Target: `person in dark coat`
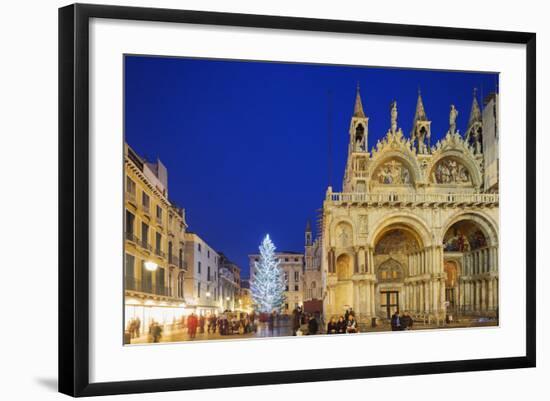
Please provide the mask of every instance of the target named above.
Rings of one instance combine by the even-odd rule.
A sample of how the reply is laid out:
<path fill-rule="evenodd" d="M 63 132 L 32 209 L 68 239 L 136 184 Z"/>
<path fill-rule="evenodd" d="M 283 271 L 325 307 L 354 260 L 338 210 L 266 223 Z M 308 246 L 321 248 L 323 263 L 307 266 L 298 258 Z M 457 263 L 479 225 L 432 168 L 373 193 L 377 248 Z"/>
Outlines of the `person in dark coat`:
<path fill-rule="evenodd" d="M 308 324 L 308 335 L 312 335 L 317 334 L 318 330 L 318 323 L 315 317 L 314 316 L 310 316 Z"/>
<path fill-rule="evenodd" d="M 292 315 L 292 325 L 293 335 L 296 336 L 296 331 L 300 328 L 301 318 L 301 307 L 297 307 L 293 310 Z"/>
<path fill-rule="evenodd" d="M 413 325 L 413 320 L 412 318 L 407 311 L 405 311 L 401 320 L 402 330 L 411 330 Z"/>
<path fill-rule="evenodd" d="M 337 334 L 338 332 L 338 325 L 335 318 L 333 317 L 332 317 L 329 322 L 327 326 L 327 334 Z"/>
<path fill-rule="evenodd" d="M 391 330 L 394 331 L 399 331 L 403 329 L 402 323 L 402 319 L 399 314 L 399 311 L 395 310 L 397 311 L 392 315 L 391 320 Z"/>
<path fill-rule="evenodd" d="M 199 331 L 201 334 L 205 332 L 205 320 L 206 320 L 204 316 L 202 314 L 199 318 L 199 325 L 200 331 Z"/>
<path fill-rule="evenodd" d="M 153 338 L 153 342 L 155 343 L 159 342 L 162 334 L 162 328 L 159 324 L 158 322 L 154 322 L 152 326 L 151 333 Z"/>
<path fill-rule="evenodd" d="M 346 333 L 346 329 L 347 325 L 346 321 L 345 321 L 343 316 L 340 316 L 336 325 L 337 325 L 337 334 L 341 334 Z"/>

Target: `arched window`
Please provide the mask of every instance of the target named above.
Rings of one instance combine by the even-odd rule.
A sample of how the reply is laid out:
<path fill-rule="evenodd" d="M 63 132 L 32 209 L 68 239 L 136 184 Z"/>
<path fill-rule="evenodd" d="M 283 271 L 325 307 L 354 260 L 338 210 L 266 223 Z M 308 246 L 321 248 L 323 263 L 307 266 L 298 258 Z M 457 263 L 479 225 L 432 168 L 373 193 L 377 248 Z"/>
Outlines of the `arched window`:
<path fill-rule="evenodd" d="M 378 281 L 382 282 L 401 281 L 403 277 L 403 270 L 401 264 L 397 260 L 390 258 L 379 266 L 377 271 Z"/>

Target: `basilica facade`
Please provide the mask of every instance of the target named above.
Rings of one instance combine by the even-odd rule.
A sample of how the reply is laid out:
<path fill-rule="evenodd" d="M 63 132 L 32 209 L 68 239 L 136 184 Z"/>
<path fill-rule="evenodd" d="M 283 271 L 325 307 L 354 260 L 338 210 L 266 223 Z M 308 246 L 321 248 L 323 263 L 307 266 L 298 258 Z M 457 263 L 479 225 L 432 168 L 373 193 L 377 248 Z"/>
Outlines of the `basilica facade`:
<path fill-rule="evenodd" d="M 319 239 L 306 244 L 306 254 L 317 255 L 323 291 L 322 298 L 325 320 L 342 314 L 351 307 L 360 323 L 370 323 L 372 318 L 387 319 L 397 310 L 440 322 L 449 314 L 471 316 L 493 316 L 498 313 L 499 295 L 498 253 L 499 239 L 498 151 L 498 94 L 492 94 L 486 98 L 481 109 L 474 91 L 467 131 L 463 134 L 456 129 L 458 110 L 450 104 L 449 129 L 437 143 L 431 144 L 431 125 L 419 91 L 412 129 L 407 135 L 399 128 L 397 102 L 391 103 L 389 128 L 384 138 L 368 150 L 369 120 L 363 109 L 360 92 L 357 87 L 354 111 L 350 121 L 348 155 L 341 192 L 334 192 L 329 185 L 323 205 Z"/>

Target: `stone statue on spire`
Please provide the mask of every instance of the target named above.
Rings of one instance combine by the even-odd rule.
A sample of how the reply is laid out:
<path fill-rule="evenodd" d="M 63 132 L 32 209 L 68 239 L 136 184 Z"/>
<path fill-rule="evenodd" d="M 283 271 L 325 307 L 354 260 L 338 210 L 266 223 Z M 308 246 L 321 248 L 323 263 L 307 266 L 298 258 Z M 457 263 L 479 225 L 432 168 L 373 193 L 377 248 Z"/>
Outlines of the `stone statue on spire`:
<path fill-rule="evenodd" d="M 450 108 L 449 121 L 449 132 L 450 134 L 454 134 L 457 132 L 456 127 L 456 121 L 458 114 L 458 110 L 456 109 L 454 104 L 451 104 Z"/>
<path fill-rule="evenodd" d="M 398 113 L 397 108 L 397 104 L 395 100 L 393 100 L 390 105 L 391 123 L 391 132 L 396 134 L 397 130 L 397 119 Z"/>

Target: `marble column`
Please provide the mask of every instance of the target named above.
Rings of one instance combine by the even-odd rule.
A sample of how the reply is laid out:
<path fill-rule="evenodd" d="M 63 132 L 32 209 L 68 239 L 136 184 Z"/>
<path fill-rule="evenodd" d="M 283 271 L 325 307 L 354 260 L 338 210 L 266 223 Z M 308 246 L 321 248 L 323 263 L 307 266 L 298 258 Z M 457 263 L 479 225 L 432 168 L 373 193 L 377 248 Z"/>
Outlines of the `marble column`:
<path fill-rule="evenodd" d="M 487 281 L 483 280 L 481 280 L 481 308 L 479 308 L 483 311 L 486 311 L 487 309 Z"/>
<path fill-rule="evenodd" d="M 431 300 L 432 300 L 430 308 L 433 312 L 434 311 L 436 310 L 436 306 L 437 296 L 436 294 L 437 288 L 434 281 L 432 279 L 429 284 L 430 284 L 430 286 Z"/>
<path fill-rule="evenodd" d="M 458 303 L 459 307 L 459 310 L 464 310 L 465 308 L 465 288 L 466 286 L 464 281 L 460 281 L 459 288 L 459 299 Z"/>
<path fill-rule="evenodd" d="M 439 301 L 438 310 L 442 311 L 444 309 L 445 301 L 445 292 L 446 288 L 445 285 L 445 281 L 444 279 L 440 279 L 439 284 Z"/>
<path fill-rule="evenodd" d="M 481 311 L 481 304 L 482 306 L 481 299 L 481 281 L 477 281 L 475 282 L 476 294 L 476 302 L 475 300 L 476 307 L 476 311 Z"/>
<path fill-rule="evenodd" d="M 366 265 L 367 273 L 372 274 L 374 273 L 373 252 L 372 248 L 370 248 L 370 247 L 366 250 L 367 260 Z"/>
<path fill-rule="evenodd" d="M 372 316 L 376 316 L 376 299 L 375 288 L 375 284 L 373 283 L 372 282 L 370 286 L 371 288 L 371 312 Z"/>
<path fill-rule="evenodd" d="M 358 317 L 359 317 L 361 313 L 360 302 L 361 298 L 360 297 L 360 291 L 359 282 L 355 281 L 353 282 L 354 292 L 354 300 L 353 304 L 354 306 L 354 310 Z"/>
<path fill-rule="evenodd" d="M 372 309 L 370 303 L 370 297 L 371 291 L 370 286 L 371 288 L 371 283 L 367 282 L 365 285 L 365 304 L 366 308 L 365 309 L 366 313 L 370 316 L 372 316 Z"/>
<path fill-rule="evenodd" d="M 493 290 L 494 282 L 494 278 L 493 280 L 492 278 L 488 280 L 488 310 L 490 311 L 494 310 L 494 288 Z"/>

